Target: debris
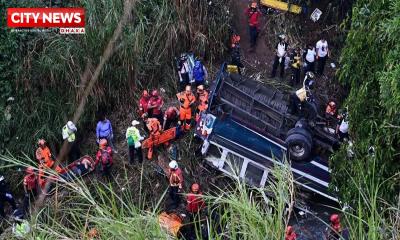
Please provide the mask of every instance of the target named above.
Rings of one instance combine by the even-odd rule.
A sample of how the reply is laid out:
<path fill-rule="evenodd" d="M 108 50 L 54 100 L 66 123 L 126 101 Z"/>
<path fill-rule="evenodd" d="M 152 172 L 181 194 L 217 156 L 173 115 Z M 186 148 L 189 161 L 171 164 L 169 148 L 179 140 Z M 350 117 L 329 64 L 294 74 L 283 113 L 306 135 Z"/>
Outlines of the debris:
<path fill-rule="evenodd" d="M 311 17 L 310 17 L 313 22 L 317 22 L 320 18 L 322 14 L 322 11 L 320 9 L 316 8 L 311 15 Z"/>

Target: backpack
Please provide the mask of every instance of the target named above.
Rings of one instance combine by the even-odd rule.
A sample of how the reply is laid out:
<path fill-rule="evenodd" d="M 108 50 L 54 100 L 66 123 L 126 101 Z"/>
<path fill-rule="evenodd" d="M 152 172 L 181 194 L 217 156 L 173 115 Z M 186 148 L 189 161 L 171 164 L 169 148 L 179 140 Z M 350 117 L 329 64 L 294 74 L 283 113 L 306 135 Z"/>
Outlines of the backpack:
<path fill-rule="evenodd" d="M 111 163 L 111 157 L 110 153 L 106 150 L 101 149 L 101 161 L 103 165 L 110 165 Z"/>
<path fill-rule="evenodd" d="M 202 63 L 198 60 L 196 60 L 194 64 L 193 71 L 193 77 L 196 81 L 200 81 L 204 80 L 204 72 Z"/>

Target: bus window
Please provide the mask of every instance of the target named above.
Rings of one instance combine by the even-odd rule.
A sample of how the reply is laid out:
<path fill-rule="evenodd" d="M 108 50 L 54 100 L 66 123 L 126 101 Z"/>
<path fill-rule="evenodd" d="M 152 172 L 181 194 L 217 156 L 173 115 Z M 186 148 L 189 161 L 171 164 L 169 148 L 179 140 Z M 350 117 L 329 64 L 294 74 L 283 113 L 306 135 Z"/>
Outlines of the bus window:
<path fill-rule="evenodd" d="M 241 168 L 243 164 L 244 160 L 245 159 L 241 157 L 230 152 L 227 155 L 225 163 L 223 167 L 223 169 L 234 175 L 239 176 Z"/>
<path fill-rule="evenodd" d="M 246 169 L 245 176 L 246 182 L 250 185 L 259 187 L 263 176 L 264 171 L 265 170 L 249 162 Z"/>

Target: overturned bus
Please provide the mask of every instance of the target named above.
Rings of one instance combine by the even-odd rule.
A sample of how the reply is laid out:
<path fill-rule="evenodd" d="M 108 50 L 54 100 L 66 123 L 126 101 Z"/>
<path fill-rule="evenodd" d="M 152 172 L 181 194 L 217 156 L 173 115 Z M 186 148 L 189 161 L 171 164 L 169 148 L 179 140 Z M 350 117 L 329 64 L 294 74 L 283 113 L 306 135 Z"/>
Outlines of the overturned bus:
<path fill-rule="evenodd" d="M 216 80 L 211 87 L 208 110 L 201 117 L 196 126 L 196 136 L 203 140 L 201 151 L 207 163 L 227 175 L 232 176 L 238 171 L 239 177 L 245 180 L 249 185 L 262 187 L 267 184 L 269 171 L 276 165 L 283 165 L 285 158 L 289 160 L 296 186 L 304 190 L 324 197 L 334 201 L 338 201 L 337 197 L 328 190 L 330 179 L 330 170 L 328 164 L 328 155 L 337 148 L 339 143 L 335 135 L 326 130 L 325 121 L 318 113 L 318 109 L 315 102 L 304 102 L 297 114 L 290 114 L 288 110 L 290 96 L 267 84 L 247 78 L 241 75 L 228 73 L 224 64 L 217 76 Z"/>

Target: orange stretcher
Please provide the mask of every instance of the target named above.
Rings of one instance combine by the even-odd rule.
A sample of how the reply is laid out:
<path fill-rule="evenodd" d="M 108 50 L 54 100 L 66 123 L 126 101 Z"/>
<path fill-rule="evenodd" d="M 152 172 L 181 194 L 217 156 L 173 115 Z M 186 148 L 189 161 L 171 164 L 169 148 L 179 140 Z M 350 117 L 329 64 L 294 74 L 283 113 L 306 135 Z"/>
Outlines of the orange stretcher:
<path fill-rule="evenodd" d="M 169 141 L 173 140 L 176 136 L 176 127 L 174 127 L 164 131 L 158 135 L 154 136 L 151 136 L 142 142 L 142 149 L 148 149 L 148 151 L 147 158 L 150 159 L 152 158 L 153 150 L 153 148 L 162 144 L 168 144 Z"/>
<path fill-rule="evenodd" d="M 159 222 L 160 227 L 163 229 L 170 235 L 177 237 L 179 231 L 182 225 L 182 218 L 176 214 L 175 213 L 167 214 L 166 212 L 162 212 L 159 216 L 158 220 Z"/>
<path fill-rule="evenodd" d="M 39 166 L 38 177 L 38 181 L 41 191 L 47 195 L 50 195 L 54 193 L 54 188 L 50 188 L 46 194 L 45 188 L 48 181 L 52 181 L 56 183 L 61 178 L 62 178 L 68 181 L 74 177 L 80 177 L 84 176 L 89 173 L 93 172 L 95 169 L 94 163 L 95 163 L 94 159 L 88 155 L 86 155 L 76 160 L 64 168 L 57 166 L 55 169 L 56 173 L 50 175 L 50 172 L 40 165 Z M 83 169 L 84 164 L 85 160 L 88 166 L 88 169 Z"/>

